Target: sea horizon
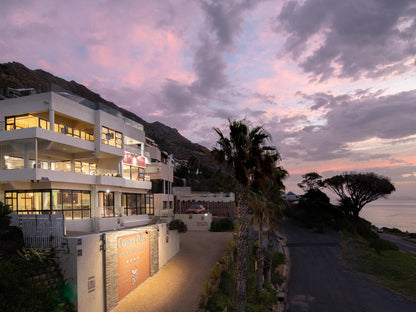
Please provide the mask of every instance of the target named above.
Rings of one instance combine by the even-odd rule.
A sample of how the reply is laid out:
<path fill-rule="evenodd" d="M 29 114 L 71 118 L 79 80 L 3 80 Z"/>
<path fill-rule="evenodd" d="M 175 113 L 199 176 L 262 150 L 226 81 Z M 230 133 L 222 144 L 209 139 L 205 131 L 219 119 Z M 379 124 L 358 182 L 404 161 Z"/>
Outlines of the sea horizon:
<path fill-rule="evenodd" d="M 381 199 L 367 204 L 361 211 L 360 216 L 379 228 L 384 227 L 393 228 L 397 228 L 404 232 L 406 231 L 416 233 L 416 200 L 397 200 Z"/>

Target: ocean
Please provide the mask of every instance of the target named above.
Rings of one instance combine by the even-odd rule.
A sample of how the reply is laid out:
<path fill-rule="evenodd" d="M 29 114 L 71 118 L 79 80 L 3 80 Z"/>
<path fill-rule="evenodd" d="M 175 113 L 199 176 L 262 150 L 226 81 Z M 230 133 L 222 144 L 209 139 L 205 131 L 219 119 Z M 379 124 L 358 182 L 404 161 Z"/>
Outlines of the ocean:
<path fill-rule="evenodd" d="M 360 211 L 360 216 L 378 227 L 397 228 L 401 230 L 416 233 L 416 200 L 410 201 L 402 200 L 404 201 L 396 200 L 381 199 L 368 204 Z"/>

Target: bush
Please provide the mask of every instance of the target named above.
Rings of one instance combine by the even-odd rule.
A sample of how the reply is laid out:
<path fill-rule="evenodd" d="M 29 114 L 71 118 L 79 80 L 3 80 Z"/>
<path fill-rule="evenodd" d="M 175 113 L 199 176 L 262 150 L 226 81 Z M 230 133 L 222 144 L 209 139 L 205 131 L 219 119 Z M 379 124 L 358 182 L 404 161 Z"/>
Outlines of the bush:
<path fill-rule="evenodd" d="M 223 219 L 218 219 L 214 220 L 211 222 L 210 231 L 215 232 L 231 231 L 234 230 L 234 224 L 232 220 L 228 218 L 221 218 Z"/>
<path fill-rule="evenodd" d="M 410 233 L 409 236 L 411 239 L 416 239 L 416 233 Z"/>
<path fill-rule="evenodd" d="M 395 250 L 399 250 L 398 246 L 392 242 L 378 238 L 379 239 L 374 239 L 370 241 L 369 247 L 370 247 L 375 249 L 377 253 L 381 253 L 382 251 Z"/>
<path fill-rule="evenodd" d="M 174 220 L 172 220 L 168 225 L 168 229 L 171 230 L 176 230 L 180 233 L 184 233 L 187 232 L 187 226 L 182 220 L 176 219 Z"/>
<path fill-rule="evenodd" d="M 18 256 L 13 256 L 8 259 L 8 261 L 0 266 L 0 299 L 2 311 L 19 312 L 24 311 L 29 312 L 34 312 L 51 311 L 55 312 L 74 311 L 74 307 L 70 303 L 69 298 L 65 296 L 64 291 L 65 284 L 61 275 L 57 277 L 56 285 L 46 285 L 38 283 L 43 283 L 40 279 L 35 283 L 33 279 L 37 272 L 50 272 L 50 264 L 45 262 L 41 262 L 36 259 L 24 259 Z"/>
<path fill-rule="evenodd" d="M 11 212 L 10 206 L 2 204 L 4 203 L 0 201 L 0 230 L 7 229 L 8 225 L 9 227 L 11 217 L 9 215 Z"/>

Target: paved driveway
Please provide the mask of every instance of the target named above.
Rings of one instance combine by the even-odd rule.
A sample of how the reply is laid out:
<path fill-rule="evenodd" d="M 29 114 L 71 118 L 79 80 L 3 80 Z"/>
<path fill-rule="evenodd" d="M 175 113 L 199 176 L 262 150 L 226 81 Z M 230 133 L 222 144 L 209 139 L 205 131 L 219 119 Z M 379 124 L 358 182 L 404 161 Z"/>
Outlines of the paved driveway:
<path fill-rule="evenodd" d="M 194 312 L 198 309 L 199 301 L 199 295 L 203 289 L 204 283 L 209 280 L 209 273 L 220 257 L 224 255 L 229 242 L 232 238 L 232 232 L 196 232 L 194 231 L 181 234 L 181 249 L 178 255 L 168 263 L 156 274 L 141 285 L 135 290 L 122 300 L 117 308 L 112 311 L 117 312 Z"/>
<path fill-rule="evenodd" d="M 408 300 L 383 288 L 376 283 L 359 274 L 351 272 L 344 267 L 340 258 L 339 234 L 333 231 L 329 231 L 324 234 L 315 234 L 298 227 L 292 221 L 283 225 L 282 233 L 286 236 L 291 260 L 291 268 L 288 297 L 289 305 L 289 312 L 301 312 L 306 311 L 315 312 L 350 312 L 361 311 L 365 312 L 416 311 L 416 302 Z"/>

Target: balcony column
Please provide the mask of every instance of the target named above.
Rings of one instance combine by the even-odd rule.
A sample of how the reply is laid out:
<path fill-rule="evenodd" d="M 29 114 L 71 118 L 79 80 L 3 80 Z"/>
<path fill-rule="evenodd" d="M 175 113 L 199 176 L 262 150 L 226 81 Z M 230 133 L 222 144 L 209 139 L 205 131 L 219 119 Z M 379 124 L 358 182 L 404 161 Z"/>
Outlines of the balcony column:
<path fill-rule="evenodd" d="M 28 150 L 27 144 L 24 144 L 24 150 L 23 154 L 24 162 L 24 168 L 28 168 L 28 153 L 27 148 Z"/>
<path fill-rule="evenodd" d="M 116 215 L 124 217 L 124 210 L 121 205 L 121 194 L 123 193 L 115 191 L 114 193 L 114 197 L 115 213 Z"/>
<path fill-rule="evenodd" d="M 101 216 L 100 213 L 99 206 L 98 193 L 95 185 L 92 185 L 91 188 L 91 216 L 94 218 L 98 218 Z"/>
<path fill-rule="evenodd" d="M 53 131 L 54 131 L 54 110 L 50 108 L 49 109 L 49 116 L 50 130 Z"/>
<path fill-rule="evenodd" d="M 35 158 L 35 168 L 38 168 L 38 142 L 37 138 L 34 138 L 34 142 Z"/>

